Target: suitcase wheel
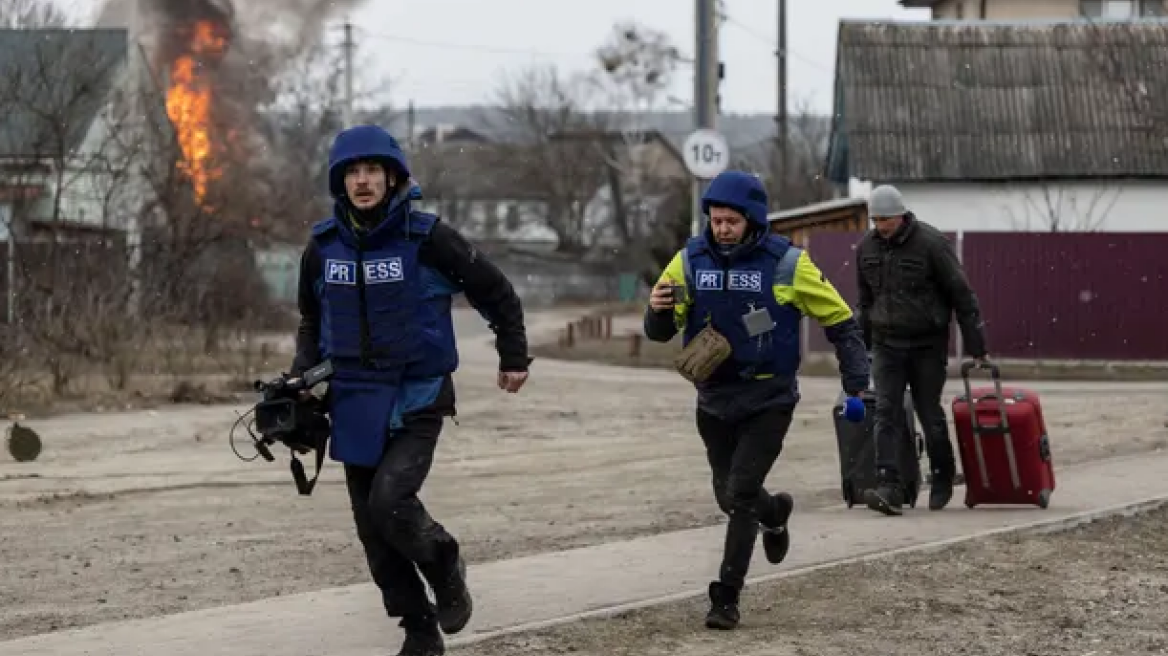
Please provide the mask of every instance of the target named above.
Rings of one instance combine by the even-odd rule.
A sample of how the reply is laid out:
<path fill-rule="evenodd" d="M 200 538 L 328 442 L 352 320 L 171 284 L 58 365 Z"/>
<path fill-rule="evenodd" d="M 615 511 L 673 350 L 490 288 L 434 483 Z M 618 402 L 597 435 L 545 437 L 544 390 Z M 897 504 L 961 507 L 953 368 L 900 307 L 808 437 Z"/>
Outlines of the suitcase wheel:
<path fill-rule="evenodd" d="M 973 509 L 976 505 L 977 504 L 969 500 L 965 501 L 965 506 L 970 509 Z"/>
<path fill-rule="evenodd" d="M 1038 497 L 1038 506 L 1043 509 L 1048 508 L 1050 502 L 1051 496 L 1051 490 L 1047 489 L 1040 490 Z"/>

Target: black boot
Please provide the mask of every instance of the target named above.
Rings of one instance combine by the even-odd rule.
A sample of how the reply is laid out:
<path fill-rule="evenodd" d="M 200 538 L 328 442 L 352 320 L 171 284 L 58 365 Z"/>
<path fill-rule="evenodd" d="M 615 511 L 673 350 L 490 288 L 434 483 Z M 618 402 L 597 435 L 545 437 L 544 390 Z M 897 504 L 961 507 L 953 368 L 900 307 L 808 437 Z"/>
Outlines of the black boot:
<path fill-rule="evenodd" d="M 930 488 L 929 509 L 935 511 L 944 509 L 952 499 L 955 473 L 953 465 L 943 465 L 934 469 Z"/>
<path fill-rule="evenodd" d="M 715 580 L 709 584 L 709 594 L 711 606 L 705 620 L 706 627 L 710 629 L 725 630 L 732 630 L 738 626 L 740 619 L 738 604 L 739 598 L 739 591 L 732 587 Z"/>
<path fill-rule="evenodd" d="M 405 630 L 405 637 L 400 651 L 397 656 L 444 656 L 445 652 L 444 640 L 437 624 L 434 620 L 421 620 L 405 618 L 399 623 Z"/>
<path fill-rule="evenodd" d="M 903 514 L 903 488 L 896 475 L 885 470 L 881 470 L 878 475 L 878 480 L 876 488 L 867 490 L 864 495 L 867 506 L 871 509 L 889 516 L 898 516 Z"/>
<path fill-rule="evenodd" d="M 790 538 L 788 523 L 793 510 L 794 502 L 790 494 L 783 492 L 770 497 L 770 512 L 762 517 L 761 523 L 763 526 L 762 541 L 767 560 L 772 564 L 781 564 L 786 557 L 790 548 Z"/>
<path fill-rule="evenodd" d="M 472 616 L 473 605 L 466 581 L 466 565 L 460 554 L 457 542 L 451 540 L 439 544 L 436 562 L 420 568 L 434 592 L 437 620 L 443 632 L 447 634 L 455 634 L 464 629 Z"/>

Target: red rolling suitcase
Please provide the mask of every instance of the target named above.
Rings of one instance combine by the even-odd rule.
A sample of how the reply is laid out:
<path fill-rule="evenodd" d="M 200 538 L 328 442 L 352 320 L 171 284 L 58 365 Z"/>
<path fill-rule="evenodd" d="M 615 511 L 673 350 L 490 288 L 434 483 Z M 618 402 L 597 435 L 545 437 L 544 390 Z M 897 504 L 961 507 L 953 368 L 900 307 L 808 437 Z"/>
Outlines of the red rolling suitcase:
<path fill-rule="evenodd" d="M 985 504 L 1033 504 L 1045 509 L 1055 488 L 1055 481 L 1050 444 L 1039 398 L 1035 392 L 1022 388 L 1002 387 L 999 367 L 989 364 L 993 387 L 971 388 L 969 375 L 976 363 L 962 363 L 961 372 L 966 394 L 953 399 L 952 410 L 966 488 L 965 505 L 970 508 Z"/>

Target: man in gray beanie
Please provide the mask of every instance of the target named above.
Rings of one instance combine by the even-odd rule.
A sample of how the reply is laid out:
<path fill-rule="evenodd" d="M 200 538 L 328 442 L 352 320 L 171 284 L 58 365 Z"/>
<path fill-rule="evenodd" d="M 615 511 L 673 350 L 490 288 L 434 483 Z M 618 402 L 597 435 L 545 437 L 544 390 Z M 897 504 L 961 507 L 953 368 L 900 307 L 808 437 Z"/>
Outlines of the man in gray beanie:
<path fill-rule="evenodd" d="M 865 500 L 869 508 L 888 515 L 901 515 L 904 502 L 896 451 L 902 423 L 896 412 L 902 408 L 906 386 L 910 387 L 914 405 L 924 431 L 933 479 L 929 503 L 930 510 L 942 510 L 951 499 L 956 465 L 941 396 L 947 376 L 950 319 L 955 313 L 967 355 L 983 363 L 988 358 L 979 305 L 950 241 L 934 227 L 917 219 L 907 208 L 898 189 L 885 184 L 872 190 L 868 204 L 870 218 L 876 226 L 865 235 L 856 250 L 860 323 L 873 360 L 872 375 L 877 398 L 876 413 L 877 488 L 868 491 Z"/>

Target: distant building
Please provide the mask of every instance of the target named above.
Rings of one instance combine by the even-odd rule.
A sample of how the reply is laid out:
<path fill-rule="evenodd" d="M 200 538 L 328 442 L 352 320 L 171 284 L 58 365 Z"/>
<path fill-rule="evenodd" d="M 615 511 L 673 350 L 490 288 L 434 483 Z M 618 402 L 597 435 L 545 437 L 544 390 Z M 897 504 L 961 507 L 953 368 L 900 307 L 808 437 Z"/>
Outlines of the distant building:
<path fill-rule="evenodd" d="M 899 0 L 902 6 L 908 8 L 931 8 L 933 19 L 982 20 L 1017 20 L 1091 18 L 1125 19 L 1168 15 L 1168 9 L 1164 0 Z"/>
<path fill-rule="evenodd" d="M 1050 21 L 1014 23 L 844 22 L 840 25 L 834 102 L 836 118 L 827 163 L 828 177 L 841 188 L 860 182 L 897 184 L 914 211 L 943 230 L 1047 230 L 1168 231 L 1162 209 L 1168 205 L 1168 80 L 1158 63 L 1168 60 L 1168 21 L 1150 19 L 1125 22 Z"/>

